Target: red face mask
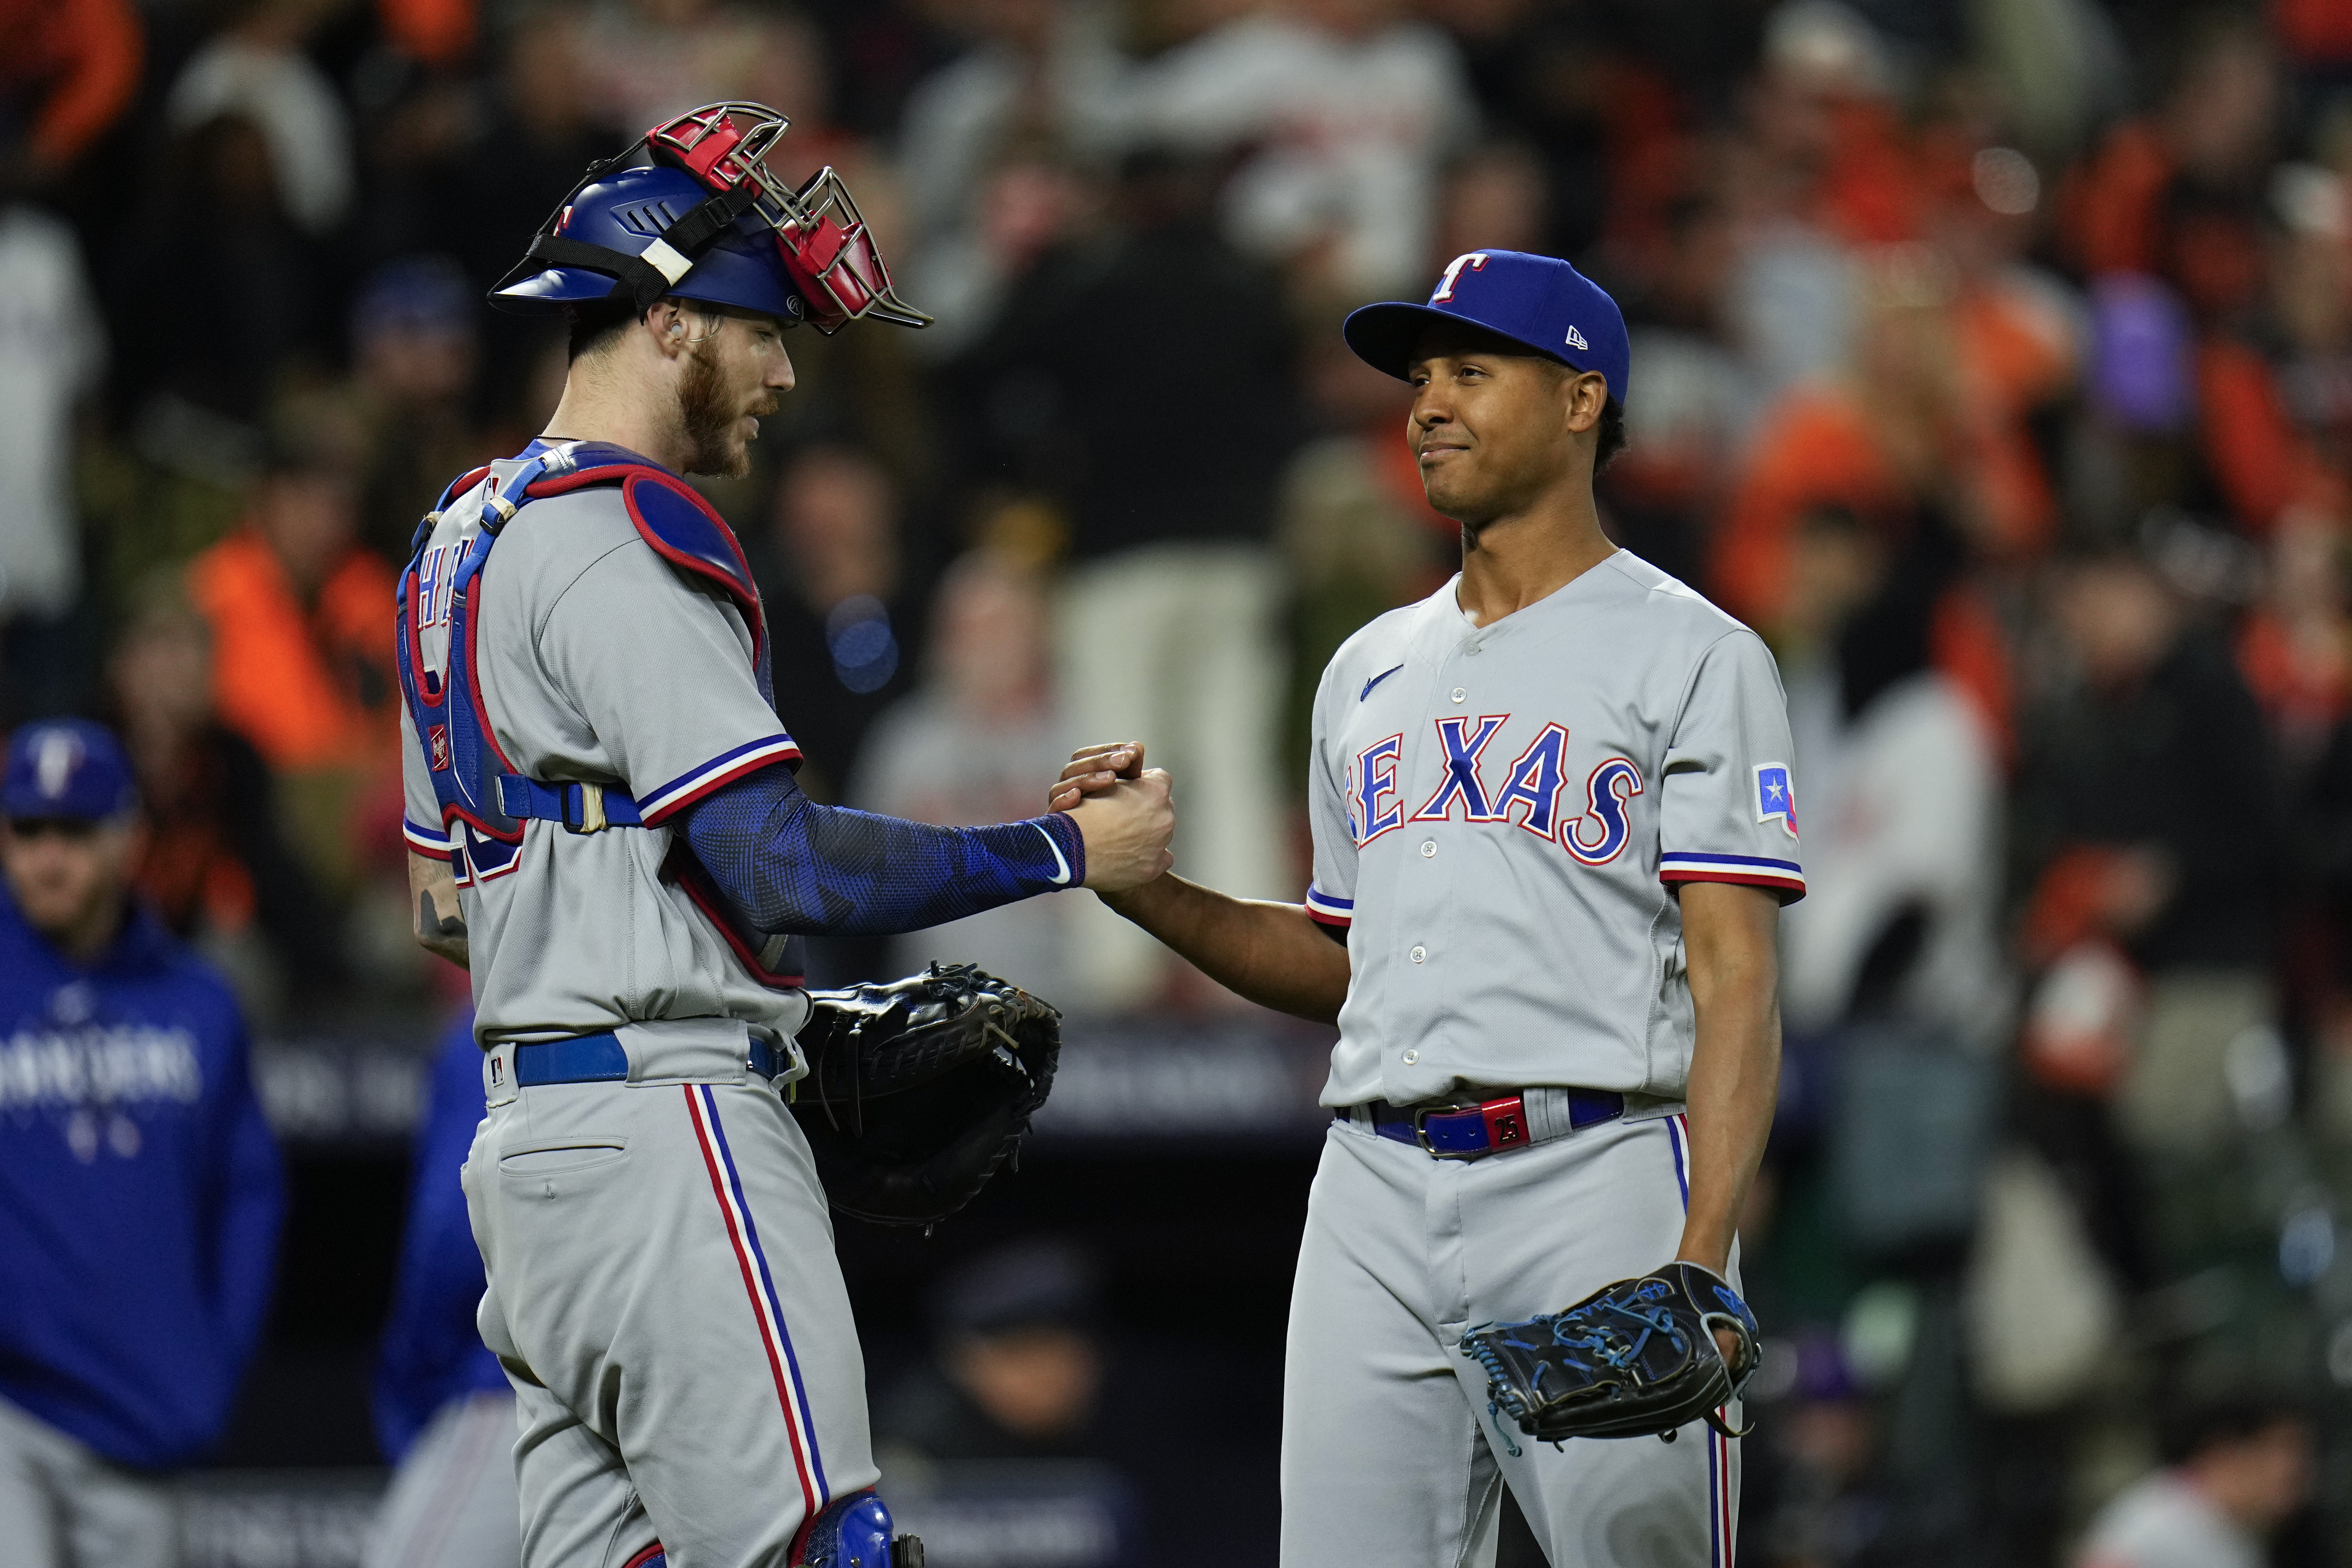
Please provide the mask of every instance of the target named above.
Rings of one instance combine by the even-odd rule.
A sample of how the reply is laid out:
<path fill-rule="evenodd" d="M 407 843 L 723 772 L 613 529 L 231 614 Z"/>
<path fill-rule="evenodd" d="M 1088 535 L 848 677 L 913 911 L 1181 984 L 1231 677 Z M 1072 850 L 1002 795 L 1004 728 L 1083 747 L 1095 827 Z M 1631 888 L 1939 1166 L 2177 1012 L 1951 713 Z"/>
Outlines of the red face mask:
<path fill-rule="evenodd" d="M 850 321 L 869 316 L 904 325 L 923 326 L 931 319 L 896 299 L 885 264 L 846 186 L 833 168 L 827 165 L 795 192 L 771 174 L 763 160 L 789 126 L 786 118 L 759 104 L 726 103 L 707 106 L 649 132 L 646 142 L 656 155 L 691 173 L 717 194 L 749 189 L 751 205 L 775 232 L 780 257 L 809 310 L 811 324 L 828 335 Z"/>

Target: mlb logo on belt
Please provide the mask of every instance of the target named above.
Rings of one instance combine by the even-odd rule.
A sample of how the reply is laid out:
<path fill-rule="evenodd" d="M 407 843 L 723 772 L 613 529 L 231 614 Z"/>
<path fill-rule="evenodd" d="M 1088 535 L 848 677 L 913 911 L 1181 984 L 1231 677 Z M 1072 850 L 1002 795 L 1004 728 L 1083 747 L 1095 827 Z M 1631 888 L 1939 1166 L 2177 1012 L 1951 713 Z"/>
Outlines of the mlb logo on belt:
<path fill-rule="evenodd" d="M 430 754 L 430 767 L 436 771 L 447 771 L 452 764 L 446 725 L 434 725 L 428 729 L 428 741 Z"/>
<path fill-rule="evenodd" d="M 1786 763 L 1773 763 L 1757 765 L 1754 770 L 1757 802 L 1757 823 L 1761 824 L 1776 819 L 1780 821 L 1789 836 L 1794 839 L 1799 834 L 1790 770 Z"/>
<path fill-rule="evenodd" d="M 495 1087 L 501 1085 L 503 1080 L 503 1058 L 496 1054 L 491 1054 L 488 1059 L 491 1084 Z"/>

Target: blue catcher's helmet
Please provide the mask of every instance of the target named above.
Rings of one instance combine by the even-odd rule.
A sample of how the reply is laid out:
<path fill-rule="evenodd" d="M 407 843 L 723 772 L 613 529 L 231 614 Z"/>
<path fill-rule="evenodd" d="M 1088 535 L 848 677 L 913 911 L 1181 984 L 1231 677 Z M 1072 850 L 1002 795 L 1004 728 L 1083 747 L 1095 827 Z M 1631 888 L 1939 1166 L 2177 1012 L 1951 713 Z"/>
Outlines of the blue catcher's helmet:
<path fill-rule="evenodd" d="M 898 301 L 861 214 L 837 174 L 827 166 L 795 192 L 769 173 L 763 159 L 790 124 L 784 116 L 760 104 L 725 103 L 707 106 L 655 129 L 622 153 L 593 166 L 534 238 L 524 258 L 490 293 L 490 303 L 514 312 L 556 312 L 604 303 L 630 306 L 640 314 L 665 295 L 750 310 L 791 323 L 806 321 L 829 335 L 851 320 L 869 317 L 919 328 L 931 319 Z"/>

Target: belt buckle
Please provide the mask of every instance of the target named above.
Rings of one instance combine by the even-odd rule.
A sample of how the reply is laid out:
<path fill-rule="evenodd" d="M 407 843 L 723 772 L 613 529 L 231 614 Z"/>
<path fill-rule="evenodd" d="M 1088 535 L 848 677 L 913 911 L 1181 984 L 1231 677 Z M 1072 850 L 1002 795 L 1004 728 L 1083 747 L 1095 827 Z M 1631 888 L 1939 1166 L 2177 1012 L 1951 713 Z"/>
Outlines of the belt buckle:
<path fill-rule="evenodd" d="M 1472 1160 L 1491 1152 L 1491 1148 L 1470 1150 L 1439 1150 L 1431 1142 L 1426 1124 L 1428 1118 L 1433 1115 L 1454 1115 L 1476 1110 L 1475 1106 L 1442 1105 L 1423 1108 L 1411 1112 L 1411 1121 L 1416 1142 L 1432 1158 L 1442 1160 Z"/>

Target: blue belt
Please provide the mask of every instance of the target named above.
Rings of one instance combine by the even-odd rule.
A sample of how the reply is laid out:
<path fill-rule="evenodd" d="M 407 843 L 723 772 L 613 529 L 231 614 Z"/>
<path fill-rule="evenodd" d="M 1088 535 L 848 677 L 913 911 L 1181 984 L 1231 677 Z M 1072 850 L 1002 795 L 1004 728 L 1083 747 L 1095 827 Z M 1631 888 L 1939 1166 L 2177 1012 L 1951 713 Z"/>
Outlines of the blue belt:
<path fill-rule="evenodd" d="M 500 807 L 507 816 L 555 821 L 575 833 L 593 833 L 609 826 L 642 826 L 644 822 L 635 798 L 617 788 L 576 783 L 545 784 L 516 774 L 500 774 L 497 780 Z"/>
<path fill-rule="evenodd" d="M 1536 1142 L 1524 1102 L 1525 1089 L 1465 1107 L 1439 1107 L 1408 1110 L 1380 1100 L 1364 1106 L 1377 1135 L 1420 1147 L 1436 1158 L 1465 1159 L 1528 1145 Z M 1622 1092 L 1566 1089 L 1569 1131 L 1578 1131 L 1622 1117 L 1625 1102 Z M 1348 1110 L 1337 1112 L 1340 1120 L 1349 1119 Z"/>
<path fill-rule="evenodd" d="M 616 1035 L 608 1031 L 550 1041 L 527 1043 L 516 1047 L 512 1057 L 517 1087 L 597 1081 L 622 1081 L 629 1075 L 625 1049 Z M 788 1063 L 768 1042 L 753 1037 L 750 1041 L 746 1062 L 751 1071 L 772 1079 Z"/>

